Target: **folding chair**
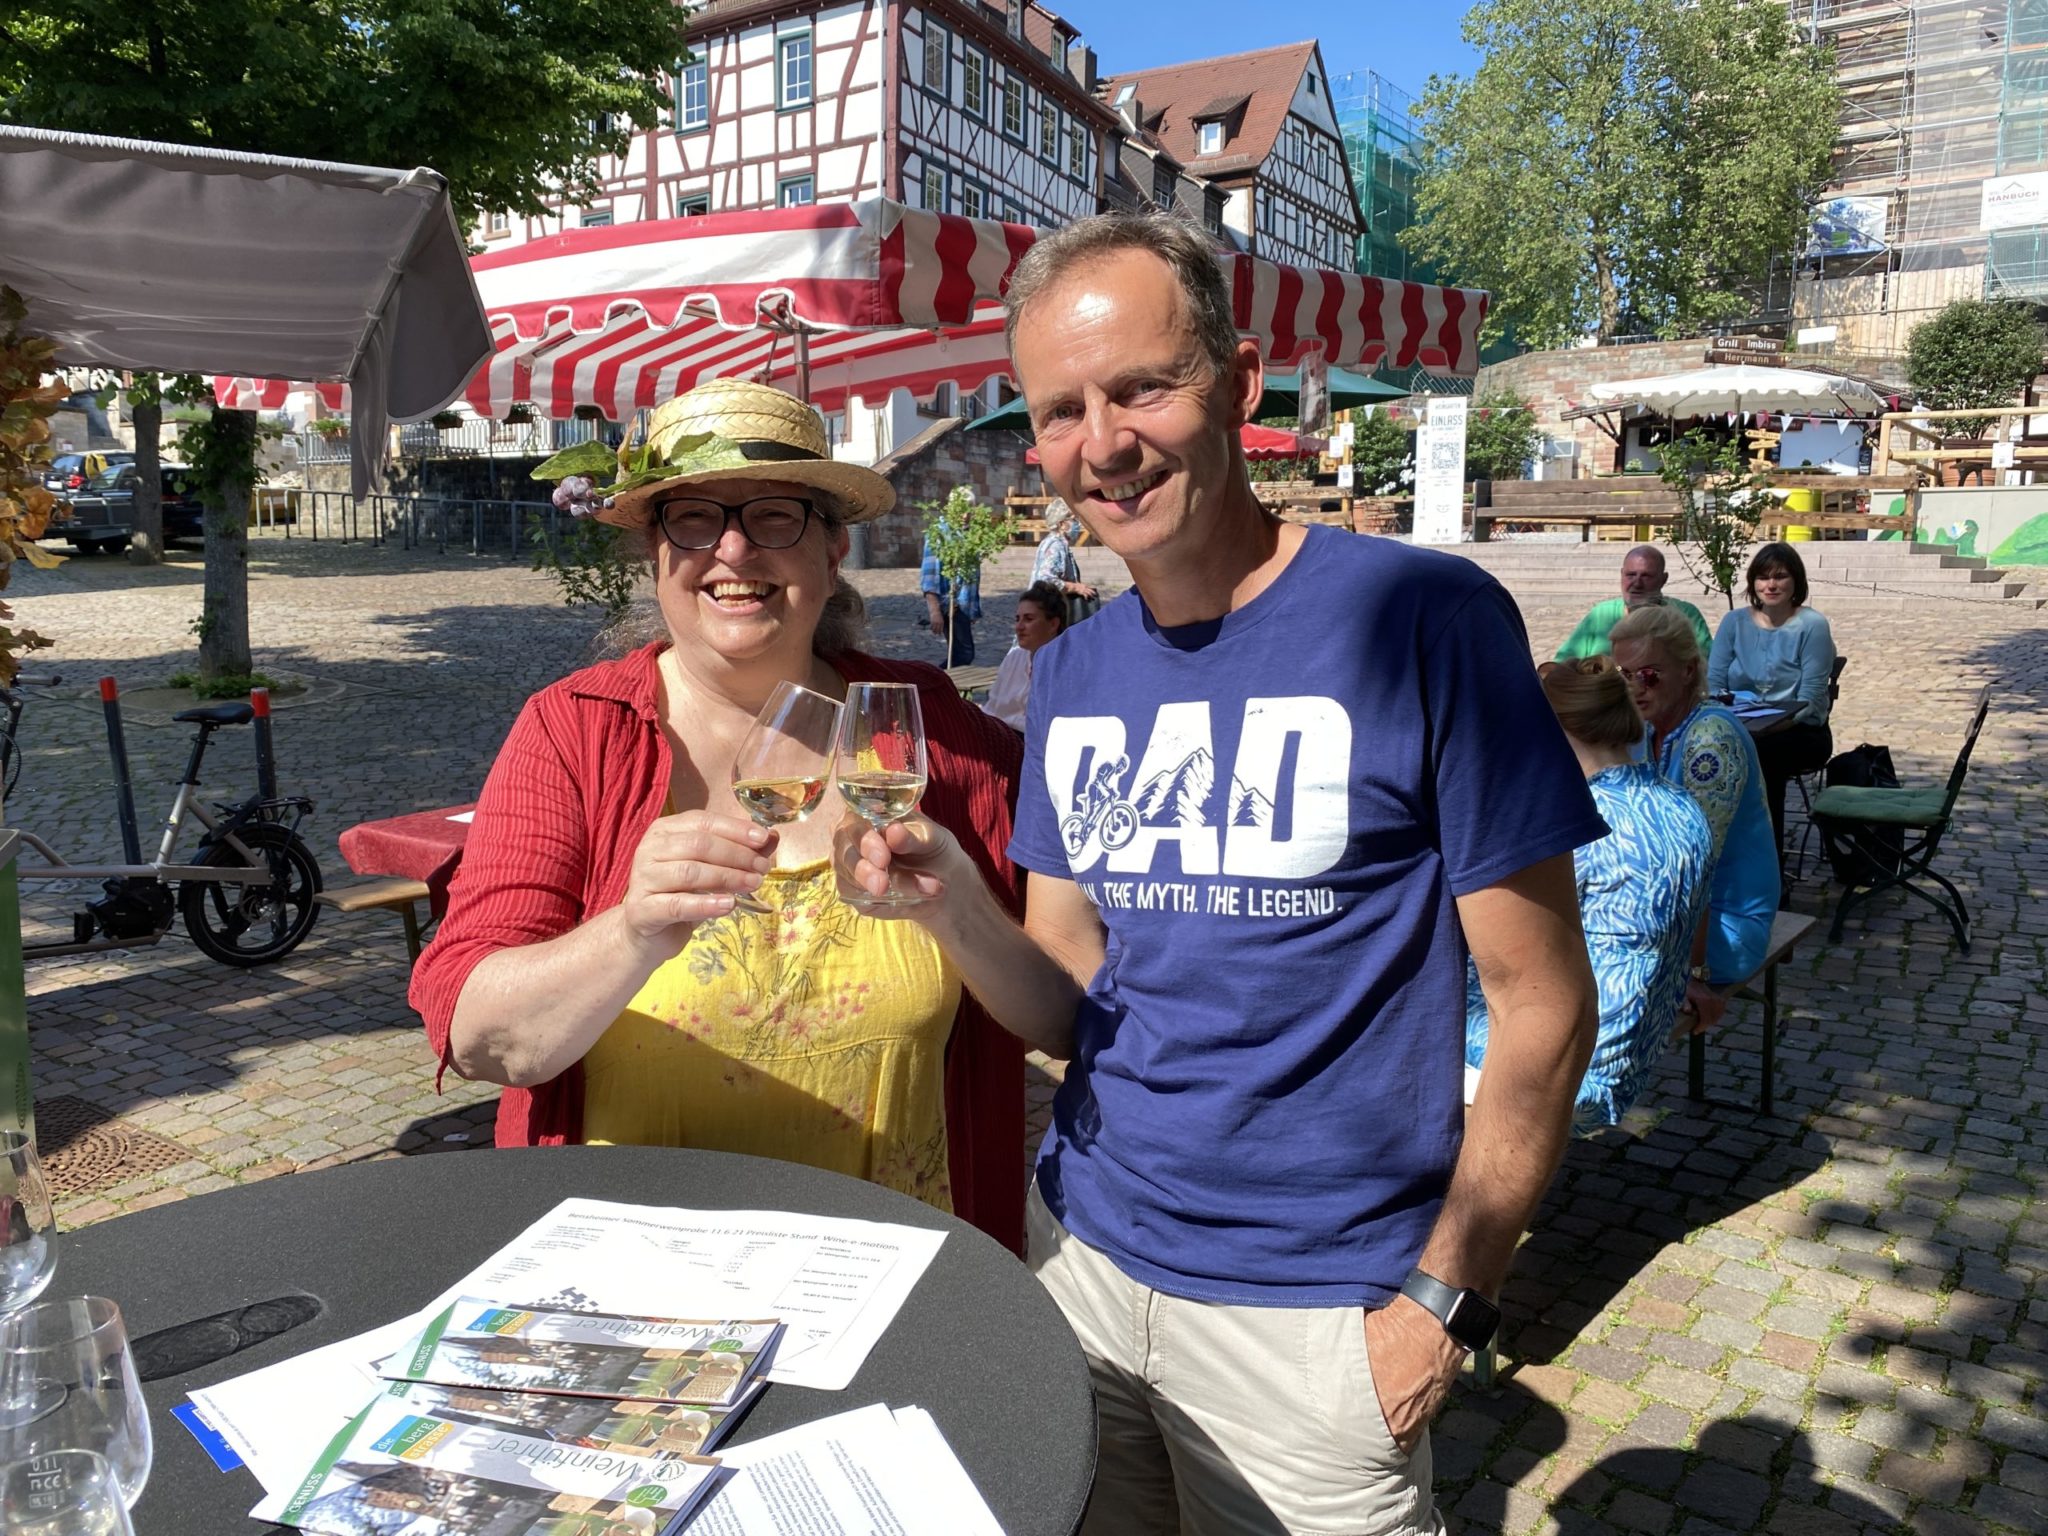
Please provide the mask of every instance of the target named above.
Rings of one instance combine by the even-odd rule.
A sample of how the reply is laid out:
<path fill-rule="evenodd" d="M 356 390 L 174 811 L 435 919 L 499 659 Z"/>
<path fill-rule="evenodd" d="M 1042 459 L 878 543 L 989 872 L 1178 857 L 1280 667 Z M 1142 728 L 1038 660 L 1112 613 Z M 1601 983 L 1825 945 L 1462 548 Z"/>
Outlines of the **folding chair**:
<path fill-rule="evenodd" d="M 1802 804 L 1803 820 L 1796 843 L 1792 839 L 1788 824 L 1786 845 L 1781 851 L 1781 863 L 1790 870 L 1788 880 L 1796 881 L 1803 878 L 1805 860 L 1814 833 L 1813 810 L 1814 795 L 1818 786 L 1811 782 L 1824 774 L 1824 767 L 1807 773 L 1793 775 L 1789 782 L 1798 792 Z M 1839 701 L 1841 677 L 1849 659 L 1839 653 L 1833 664 L 1827 687 L 1827 695 L 1831 708 Z"/>
<path fill-rule="evenodd" d="M 1829 934 L 1830 942 L 1840 941 L 1848 912 L 1874 895 L 1898 886 L 1934 906 L 1949 919 L 1963 954 L 1970 950 L 1969 916 L 1963 899 L 1953 883 L 1932 868 L 1966 777 L 1971 755 L 1988 713 L 1990 688 L 1981 693 L 1973 718 L 1944 790 L 1839 786 L 1825 788 L 1813 801 L 1812 813 L 1826 843 L 1839 840 L 1866 857 L 1839 860 L 1840 867 L 1857 867 L 1872 872 L 1847 883 L 1835 907 Z M 1919 835 L 1897 855 L 1893 868 L 1891 852 L 1869 836 L 1879 826 Z M 1914 881 L 1928 879 L 1947 894 L 1947 902 Z"/>

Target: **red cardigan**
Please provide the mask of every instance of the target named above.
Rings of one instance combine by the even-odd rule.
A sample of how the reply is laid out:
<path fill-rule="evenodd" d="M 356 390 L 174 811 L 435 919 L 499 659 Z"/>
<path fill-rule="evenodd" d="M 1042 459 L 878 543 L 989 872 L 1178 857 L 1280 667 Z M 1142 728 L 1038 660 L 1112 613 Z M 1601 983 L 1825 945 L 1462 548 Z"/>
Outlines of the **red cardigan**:
<path fill-rule="evenodd" d="M 445 1073 L 450 1063 L 449 1029 L 456 1002 L 472 969 L 490 953 L 554 938 L 622 901 L 636 847 L 664 808 L 671 780 L 671 754 L 658 722 L 657 659 L 665 641 L 573 674 L 527 700 L 486 780 L 439 930 L 413 972 L 409 994 Z M 933 666 L 848 653 L 833 662 L 849 681 L 908 682 L 918 686 L 929 746 L 929 782 L 920 810 L 953 832 L 1006 906 L 1018 910 L 1015 875 L 1005 853 L 1011 829 L 1022 742 L 1009 728 L 961 699 L 950 679 Z M 1025 1184 L 1023 1047 L 965 993 L 946 1053 L 946 1101 L 952 1194 L 957 1214 L 1021 1254 Z M 496 1122 L 499 1147 L 580 1142 L 583 1073 L 580 1063 L 544 1085 L 504 1089 Z"/>

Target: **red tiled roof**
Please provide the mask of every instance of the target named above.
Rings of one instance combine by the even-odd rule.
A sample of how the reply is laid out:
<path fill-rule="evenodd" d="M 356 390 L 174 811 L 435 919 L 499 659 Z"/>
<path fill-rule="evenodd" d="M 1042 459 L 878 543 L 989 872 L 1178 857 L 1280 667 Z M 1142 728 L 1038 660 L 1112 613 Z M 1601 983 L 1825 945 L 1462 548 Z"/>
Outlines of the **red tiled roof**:
<path fill-rule="evenodd" d="M 1196 173 L 1203 175 L 1253 169 L 1271 154 L 1305 70 L 1316 55 L 1316 43 L 1305 42 L 1112 76 L 1101 81 L 1101 93 L 1113 103 L 1120 88 L 1134 84 L 1146 118 L 1170 153 Z M 1207 114 L 1218 102 L 1247 99 L 1242 124 L 1227 143 L 1224 154 L 1205 157 L 1199 154 L 1196 117 Z"/>

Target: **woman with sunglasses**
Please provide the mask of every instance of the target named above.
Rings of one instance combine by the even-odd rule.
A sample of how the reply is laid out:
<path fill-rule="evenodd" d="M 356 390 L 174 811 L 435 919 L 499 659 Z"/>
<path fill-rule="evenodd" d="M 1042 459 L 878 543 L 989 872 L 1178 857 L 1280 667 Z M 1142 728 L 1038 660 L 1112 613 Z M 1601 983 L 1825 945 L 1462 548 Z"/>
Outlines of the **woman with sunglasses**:
<path fill-rule="evenodd" d="M 1645 607 L 1630 611 L 1610 632 L 1613 658 L 1648 729 L 1647 754 L 1665 776 L 1689 792 L 1706 815 L 1713 839 L 1714 870 L 1707 915 L 1693 948 L 1693 972 L 1686 1005 L 1697 1017 L 1696 1029 L 1712 1028 L 1726 1007 L 1724 992 L 1753 974 L 1766 952 L 1779 894 L 1779 867 L 1755 748 L 1746 728 L 1730 709 L 1706 696 L 1706 667 L 1689 621 L 1673 608 Z"/>
<path fill-rule="evenodd" d="M 655 643 L 564 679 L 528 700 L 486 781 L 440 931 L 417 967 L 410 992 L 445 1071 L 506 1085 L 496 1124 L 499 1146 L 581 1142 L 685 1145 L 798 1161 L 869 1179 L 953 1210 L 1016 1249 L 1022 1238 L 1022 1050 L 966 995 L 956 971 L 918 924 L 873 921 L 838 900 L 827 856 L 836 815 L 821 812 L 771 832 L 748 820 L 730 793 L 733 759 L 767 698 L 784 681 L 839 699 L 854 680 L 917 685 L 929 744 L 929 781 L 920 809 L 952 829 L 991 886 L 1014 904 L 1014 877 L 1005 856 L 1020 748 L 1016 734 L 967 703 L 938 668 L 879 659 L 856 650 L 861 599 L 839 576 L 850 524 L 882 516 L 896 498 L 873 470 L 833 460 L 815 411 L 766 386 L 721 379 L 656 410 L 646 439 L 650 464 L 606 488 L 598 518 L 644 537 L 662 626 Z M 769 909 L 764 915 L 734 905 L 750 892 Z"/>

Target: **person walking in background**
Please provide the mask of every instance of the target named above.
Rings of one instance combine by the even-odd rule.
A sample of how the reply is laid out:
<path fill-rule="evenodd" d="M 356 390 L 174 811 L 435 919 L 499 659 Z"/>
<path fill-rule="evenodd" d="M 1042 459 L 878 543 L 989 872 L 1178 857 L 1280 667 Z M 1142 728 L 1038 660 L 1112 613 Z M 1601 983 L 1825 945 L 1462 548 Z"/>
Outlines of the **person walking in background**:
<path fill-rule="evenodd" d="M 1081 535 L 1082 523 L 1063 499 L 1054 498 L 1047 507 L 1046 520 L 1048 531 L 1038 544 L 1032 574 L 1032 584 L 1052 583 L 1067 600 L 1068 623 L 1077 622 L 1092 615 L 1100 605 L 1098 588 L 1083 581 L 1074 545 Z"/>
<path fill-rule="evenodd" d="M 919 817 L 860 832 L 860 884 L 908 877 L 929 899 L 898 910 L 930 931 L 1003 1025 L 1067 1065 L 1029 1204 L 1031 1264 L 1081 1339 L 1097 1392 L 1099 1455 L 1087 1536 L 1335 1532 L 1439 1536 L 1427 1428 L 1469 1352 L 1491 1340 L 1510 1257 L 1562 1154 L 1598 1016 L 1573 879 L 1572 851 L 1607 831 L 1533 671 L 1515 604 L 1483 569 L 1449 555 L 1278 520 L 1253 495 L 1239 434 L 1263 392 L 1258 344 L 1240 338 L 1212 245 L 1198 228 L 1166 216 L 1099 215 L 1042 237 L 1018 265 L 1007 294 L 1011 348 L 1049 480 L 1134 578 L 1133 590 L 1037 656 L 1012 859 L 1030 872 L 1023 928 L 980 892 L 957 839 Z M 1468 1114 L 1456 1037 L 1468 945 L 1492 1015 L 1488 1071 Z"/>
<path fill-rule="evenodd" d="M 1564 662 L 1610 654 L 1609 631 L 1627 613 L 1644 606 L 1668 606 L 1685 616 L 1694 629 L 1700 653 L 1705 656 L 1712 643 L 1709 627 L 1700 611 L 1689 602 L 1665 595 L 1668 573 L 1665 554 L 1654 545 L 1642 544 L 1629 550 L 1622 561 L 1620 581 L 1621 596 L 1595 604 L 1556 652 L 1554 660 Z"/>
<path fill-rule="evenodd" d="M 1832 754 L 1830 686 L 1837 654 L 1827 619 L 1806 605 L 1810 591 L 1802 559 L 1790 543 L 1774 542 L 1760 547 L 1748 566 L 1745 589 L 1748 603 L 1724 616 L 1712 642 L 1707 687 L 1710 693 L 1742 703 L 1763 703 L 1793 708 L 1791 719 L 1754 739 L 1774 836 L 1783 847 L 1785 795 L 1790 776 L 1823 768 Z"/>
<path fill-rule="evenodd" d="M 1014 628 L 1016 643 L 1004 658 L 982 709 L 1022 733 L 1031 691 L 1033 655 L 1066 629 L 1066 601 L 1059 589 L 1049 582 L 1036 582 L 1018 598 Z"/>
<path fill-rule="evenodd" d="M 981 616 L 978 563 L 972 572 L 956 584 L 949 582 L 927 537 L 921 551 L 920 590 L 925 599 L 928 624 L 946 656 L 943 665 L 948 668 L 973 664 L 976 651 L 972 624 Z M 949 592 L 954 600 L 949 604 Z"/>

